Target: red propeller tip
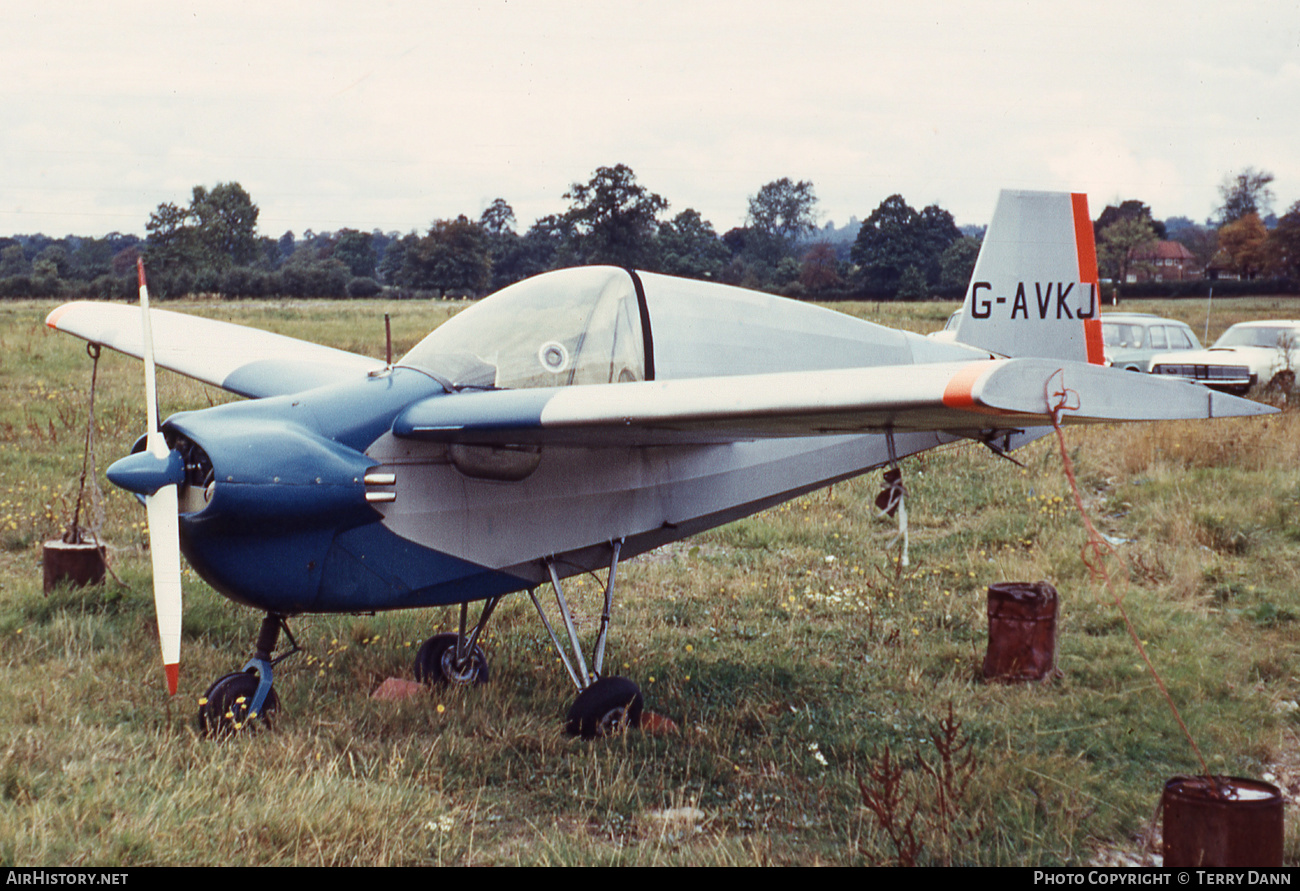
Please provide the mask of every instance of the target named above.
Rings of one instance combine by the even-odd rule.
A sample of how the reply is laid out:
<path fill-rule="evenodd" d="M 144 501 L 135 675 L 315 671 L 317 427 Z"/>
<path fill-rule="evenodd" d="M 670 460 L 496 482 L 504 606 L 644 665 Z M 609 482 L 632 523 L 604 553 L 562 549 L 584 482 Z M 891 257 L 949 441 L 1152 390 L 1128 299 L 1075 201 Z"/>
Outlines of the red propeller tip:
<path fill-rule="evenodd" d="M 170 695 L 175 695 L 177 691 L 179 672 L 179 666 L 176 662 L 172 664 L 165 664 L 164 667 Z"/>

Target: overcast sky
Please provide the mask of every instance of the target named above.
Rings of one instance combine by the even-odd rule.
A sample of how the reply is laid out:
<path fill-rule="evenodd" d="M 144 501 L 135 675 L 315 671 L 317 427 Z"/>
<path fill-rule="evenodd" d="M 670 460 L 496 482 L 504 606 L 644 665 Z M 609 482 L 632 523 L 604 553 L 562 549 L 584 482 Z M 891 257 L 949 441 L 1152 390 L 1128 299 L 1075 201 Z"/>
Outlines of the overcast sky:
<path fill-rule="evenodd" d="M 749 195 L 780 176 L 814 182 L 823 222 L 864 218 L 886 197 L 897 192 L 916 208 L 938 202 L 962 224 L 987 222 L 1000 187 L 1087 191 L 1094 218 L 1107 203 L 1131 197 L 1148 202 L 1159 219 L 1180 214 L 1201 221 L 1214 210 L 1223 176 L 1251 165 L 1275 173 L 1278 214 L 1300 197 L 1300 5 L 1286 2 L 1097 0 L 1072 5 L 1016 0 L 945 2 L 639 2 L 538 0 L 202 3 L 172 2 L 42 3 L 7 10 L 0 66 L 0 234 L 143 232 L 149 214 L 162 202 L 188 203 L 192 186 L 238 180 L 259 205 L 261 234 L 354 228 L 423 232 L 433 219 L 478 214 L 498 196 L 513 205 L 521 232 L 540 216 L 565 210 L 564 191 L 602 166 L 625 163 L 676 212 L 694 207 L 721 232 L 743 223 Z"/>

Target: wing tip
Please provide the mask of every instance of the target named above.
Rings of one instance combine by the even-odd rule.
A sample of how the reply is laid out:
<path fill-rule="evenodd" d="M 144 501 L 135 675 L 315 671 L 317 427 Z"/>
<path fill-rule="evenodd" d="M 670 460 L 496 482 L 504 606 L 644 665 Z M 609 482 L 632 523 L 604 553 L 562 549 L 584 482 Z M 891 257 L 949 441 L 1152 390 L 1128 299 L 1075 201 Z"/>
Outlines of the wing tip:
<path fill-rule="evenodd" d="M 73 307 L 74 303 L 65 303 L 51 311 L 47 316 L 45 322 L 46 326 L 54 330 L 58 330 L 58 321 Z"/>

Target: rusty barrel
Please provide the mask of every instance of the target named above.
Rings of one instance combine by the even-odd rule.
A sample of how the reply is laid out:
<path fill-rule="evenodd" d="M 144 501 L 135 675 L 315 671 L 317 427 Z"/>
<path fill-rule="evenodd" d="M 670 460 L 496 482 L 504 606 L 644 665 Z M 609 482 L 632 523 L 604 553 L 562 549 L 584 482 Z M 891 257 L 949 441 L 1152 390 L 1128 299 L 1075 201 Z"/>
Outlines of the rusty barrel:
<path fill-rule="evenodd" d="M 1164 867 L 1279 867 L 1283 865 L 1283 796 L 1277 787 L 1264 781 L 1222 776 L 1174 777 L 1166 783 L 1162 797 Z"/>
<path fill-rule="evenodd" d="M 99 584 L 103 581 L 106 570 L 106 547 L 102 544 L 88 542 L 70 543 L 55 539 L 45 542 L 43 552 L 43 590 L 47 594 L 60 582 L 67 581 L 73 588 Z"/>
<path fill-rule="evenodd" d="M 983 666 L 983 675 L 986 680 L 1013 682 L 1047 680 L 1056 675 L 1056 630 L 1058 610 L 1058 597 L 1055 588 L 1045 581 L 1035 582 L 1001 582 L 987 587 L 989 629 L 988 646 Z"/>

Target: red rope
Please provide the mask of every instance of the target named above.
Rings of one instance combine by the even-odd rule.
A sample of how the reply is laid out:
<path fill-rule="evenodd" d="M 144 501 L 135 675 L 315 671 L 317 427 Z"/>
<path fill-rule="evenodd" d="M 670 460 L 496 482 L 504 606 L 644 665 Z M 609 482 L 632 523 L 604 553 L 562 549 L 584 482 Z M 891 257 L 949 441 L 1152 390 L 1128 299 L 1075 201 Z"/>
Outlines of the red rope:
<path fill-rule="evenodd" d="M 1148 670 L 1164 696 L 1175 719 L 1200 763 L 1204 776 L 1209 777 L 1210 772 L 1206 761 L 1180 714 L 1163 680 L 1151 661 L 1115 588 L 1106 564 L 1106 555 L 1113 555 L 1123 563 L 1122 558 L 1113 546 L 1099 534 L 1086 511 L 1068 452 L 1060 420 L 1062 411 L 1078 410 L 1078 395 L 1065 386 L 1063 369 L 1057 369 L 1045 384 L 1045 395 L 1053 427 L 1057 437 L 1065 475 L 1072 491 L 1077 509 L 1087 530 L 1088 539 L 1081 549 L 1081 557 L 1094 579 L 1100 579 L 1124 621 L 1127 630 Z M 1052 381 L 1060 375 L 1060 389 L 1052 391 Z"/>

